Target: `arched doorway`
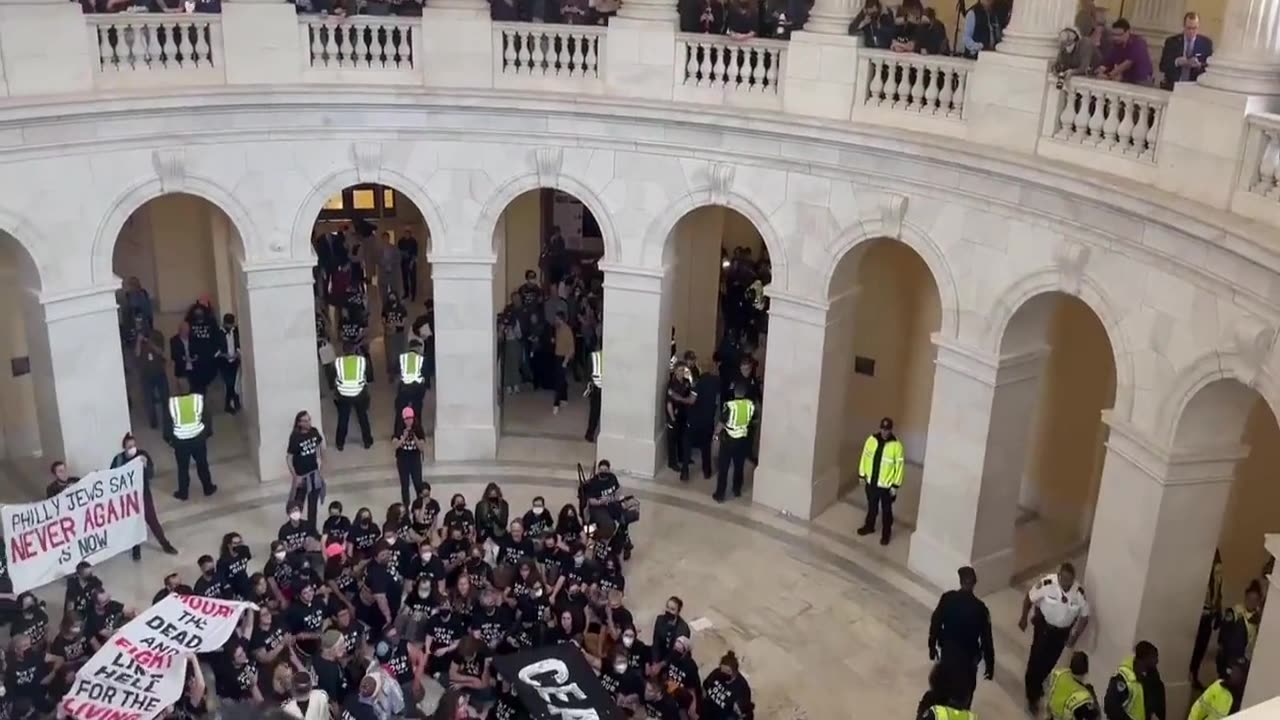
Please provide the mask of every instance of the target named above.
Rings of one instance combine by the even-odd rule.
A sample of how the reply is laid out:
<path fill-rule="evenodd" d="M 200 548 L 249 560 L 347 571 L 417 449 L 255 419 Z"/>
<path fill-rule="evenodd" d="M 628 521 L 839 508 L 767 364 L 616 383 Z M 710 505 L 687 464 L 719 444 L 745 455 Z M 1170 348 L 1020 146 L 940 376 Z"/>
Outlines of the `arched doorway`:
<path fill-rule="evenodd" d="M 997 582 L 1034 576 L 1068 559 L 1082 565 L 1091 529 L 1100 485 L 1108 431 L 1101 414 L 1113 406 L 1116 393 L 1115 355 L 1105 327 L 1095 312 L 1080 298 L 1060 292 L 1047 292 L 1028 299 L 1012 315 L 1002 337 L 984 473 L 984 495 L 1003 500 L 1003 507 L 984 507 L 982 514 L 990 532 L 1013 533 L 1003 546 L 1011 548 L 1010 578 L 992 578 Z"/>
<path fill-rule="evenodd" d="M 589 466 L 594 455 L 593 438 L 587 439 L 592 398 L 583 396 L 591 373 L 591 352 L 600 347 L 603 310 L 602 274 L 598 266 L 605 249 L 600 225 L 585 204 L 571 194 L 547 187 L 521 193 L 503 209 L 494 230 L 494 245 L 498 260 L 495 266 L 494 305 L 497 310 L 496 393 L 500 417 L 499 457 L 526 459 L 550 452 L 562 461 L 566 451 Z"/>
<path fill-rule="evenodd" d="M 173 453 L 162 452 L 166 401 L 171 395 L 194 391 L 203 392 L 215 431 L 207 445 L 210 465 L 247 454 L 250 422 L 242 414 L 246 401 L 245 361 L 251 350 L 240 328 L 247 305 L 242 268 L 244 253 L 240 232 L 227 214 L 213 203 L 196 195 L 173 193 L 152 198 L 132 212 L 122 226 L 112 250 L 112 270 L 123 282 L 116 296 L 132 428 L 141 448 L 150 448 L 159 472 L 173 472 L 175 464 Z"/>
<path fill-rule="evenodd" d="M 712 430 L 723 403 L 734 398 L 738 386 L 757 405 L 748 440 L 743 492 L 749 493 L 758 455 L 768 332 L 768 298 L 764 292 L 772 279 L 770 255 L 760 230 L 743 213 L 722 205 L 707 205 L 690 210 L 675 223 L 664 246 L 662 327 L 670 336 L 670 361 L 657 408 L 658 424 L 665 428 L 664 447 L 659 450 L 660 463 L 675 475 L 686 469 L 688 480 L 711 492 L 718 472 L 718 457 L 713 459 Z"/>
<path fill-rule="evenodd" d="M 930 419 L 935 350 L 931 337 L 942 323 L 942 307 L 938 285 L 925 261 L 910 246 L 886 237 L 863 242 L 846 253 L 835 266 L 828 291 L 827 326 L 823 348 L 823 393 L 818 415 L 831 420 L 820 424 L 827 436 L 818 445 L 834 457 L 841 500 L 820 516 L 818 521 L 851 534 L 866 521 L 866 488 L 854 488 L 864 441 L 886 416 L 893 420 L 893 432 L 903 444 L 906 462 L 901 489 L 894 504 L 895 534 L 914 526 L 920 498 L 920 477 Z"/>
<path fill-rule="evenodd" d="M 0 229 L 0 306 L 7 309 L 0 317 L 0 346 L 9 366 L 0 371 L 0 482 L 6 489 L 5 500 L 23 501 L 42 496 L 43 483 L 47 481 L 47 464 L 61 454 L 61 442 L 56 405 L 52 400 L 51 378 L 37 370 L 48 363 L 48 347 L 44 332 L 43 313 L 39 302 L 40 280 L 37 267 L 26 250 L 16 238 Z"/>
<path fill-rule="evenodd" d="M 392 436 L 396 420 L 396 395 L 399 387 L 401 354 L 412 349 L 423 355 L 422 371 L 427 389 L 422 398 L 422 426 L 428 436 L 425 457 L 432 457 L 435 422 L 435 323 L 431 267 L 428 260 L 432 232 L 421 209 L 403 193 L 388 185 L 360 184 L 347 187 L 327 200 L 318 215 L 311 233 L 316 259 L 313 288 L 316 306 L 315 321 L 322 398 L 334 398 L 334 359 L 350 351 L 368 358 L 368 416 L 374 441 Z M 362 449 L 359 422 L 353 416 L 343 452 L 358 458 L 365 452 L 375 453 L 380 460 L 385 459 L 388 448 Z M 333 446 L 337 412 L 324 412 L 322 422 Z"/>

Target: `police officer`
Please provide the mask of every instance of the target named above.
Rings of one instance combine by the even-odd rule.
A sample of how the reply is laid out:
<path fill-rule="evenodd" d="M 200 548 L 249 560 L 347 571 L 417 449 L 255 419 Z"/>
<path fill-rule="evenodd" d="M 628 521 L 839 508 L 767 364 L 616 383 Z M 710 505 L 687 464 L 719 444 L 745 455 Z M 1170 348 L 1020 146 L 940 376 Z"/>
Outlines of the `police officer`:
<path fill-rule="evenodd" d="M 1220 720 L 1230 715 L 1238 704 L 1242 696 L 1248 671 L 1248 661 L 1240 657 L 1229 668 L 1224 678 L 1216 681 L 1205 690 L 1193 704 L 1188 715 L 1188 720 Z"/>
<path fill-rule="evenodd" d="M 1109 683 L 1104 700 L 1105 720 L 1148 720 L 1150 713 L 1144 690 L 1143 679 L 1156 671 L 1158 663 L 1158 650 L 1151 642 L 1141 641 L 1134 647 L 1134 654 L 1123 662 Z"/>
<path fill-rule="evenodd" d="M 398 358 L 400 377 L 396 395 L 394 425 L 402 417 L 405 408 L 412 408 L 415 416 L 421 424 L 422 408 L 427 385 L 424 370 L 424 359 L 421 342 L 416 339 L 410 342 L 408 351 L 400 354 Z"/>
<path fill-rule="evenodd" d="M 190 480 L 189 463 L 194 460 L 197 474 L 206 497 L 218 491 L 211 479 L 207 456 L 207 438 L 213 434 L 208 424 L 208 412 L 203 394 L 189 393 L 170 398 L 166 406 L 167 416 L 164 428 L 164 439 L 174 450 L 178 476 L 178 487 L 173 496 L 180 500 L 187 500 Z"/>
<path fill-rule="evenodd" d="M 1204 687 L 1199 676 L 1199 671 L 1206 653 L 1213 630 L 1218 627 L 1222 614 L 1222 558 L 1219 550 L 1215 549 L 1215 553 L 1207 588 L 1201 616 L 1194 643 L 1190 666 L 1190 677 L 1193 687 L 1201 691 Z"/>
<path fill-rule="evenodd" d="M 1021 614 L 1018 624 L 1019 629 L 1025 631 L 1032 608 L 1036 610 L 1032 621 L 1033 637 L 1025 673 L 1025 691 L 1029 709 L 1035 714 L 1044 692 L 1044 683 L 1065 647 L 1073 647 L 1076 640 L 1088 625 L 1089 607 L 1083 589 L 1075 581 L 1075 569 L 1071 563 L 1063 563 L 1056 574 L 1048 575 L 1035 583 L 1023 599 Z"/>
<path fill-rule="evenodd" d="M 863 526 L 856 531 L 858 535 L 868 535 L 875 532 L 878 513 L 883 512 L 884 516 L 880 544 L 889 545 L 893 522 L 892 506 L 902 482 L 904 466 L 904 448 L 893 432 L 893 419 L 886 417 L 881 420 L 878 432 L 869 436 L 865 442 L 859 465 L 859 478 L 866 486 L 867 512 Z"/>
<path fill-rule="evenodd" d="M 589 400 L 589 412 L 585 438 L 589 442 L 595 442 L 598 434 L 602 401 L 603 359 L 603 350 L 595 349 L 590 353 L 591 375 L 586 390 Z"/>
<path fill-rule="evenodd" d="M 687 465 L 688 452 L 687 441 L 688 411 L 695 401 L 692 389 L 693 374 L 683 361 L 677 361 L 670 374 L 665 402 L 665 412 L 667 432 L 667 445 L 668 467 L 679 473 L 682 480 L 688 480 Z"/>
<path fill-rule="evenodd" d="M 985 677 L 989 680 L 994 677 L 994 651 L 989 609 L 974 593 L 977 581 L 976 570 L 967 566 L 958 570 L 960 589 L 945 592 L 941 597 L 932 615 L 928 641 L 930 660 L 939 660 L 949 666 L 949 673 L 960 685 L 956 688 L 971 700 L 976 686 L 976 675 L 980 659 L 985 662 Z"/>
<path fill-rule="evenodd" d="M 1074 652 L 1070 660 L 1069 667 L 1054 670 L 1051 677 L 1049 690 L 1048 713 L 1049 720 L 1095 720 L 1100 716 L 1093 687 L 1085 681 L 1089 667 L 1088 656 L 1082 652 Z"/>
<path fill-rule="evenodd" d="M 726 402 L 723 407 L 721 415 L 722 430 L 720 435 L 719 466 L 716 489 L 712 497 L 718 502 L 724 502 L 726 483 L 731 462 L 733 466 L 733 492 L 735 497 L 741 496 L 744 479 L 744 464 L 749 451 L 749 429 L 755 413 L 755 404 L 746 397 L 746 388 L 737 384 L 734 388 L 734 399 Z"/>
<path fill-rule="evenodd" d="M 1256 639 L 1261 619 L 1261 600 L 1262 594 L 1261 583 L 1254 579 L 1246 589 L 1243 602 L 1229 608 L 1223 612 L 1219 630 L 1218 651 L 1216 662 L 1219 677 L 1224 677 L 1229 669 L 1237 661 L 1250 656 Z"/>
<path fill-rule="evenodd" d="M 337 358 L 335 363 L 336 379 L 336 390 L 335 403 L 337 407 L 338 415 L 335 446 L 338 451 L 343 451 L 351 412 L 354 408 L 362 434 L 363 445 L 367 449 L 372 446 L 373 442 L 368 415 L 369 399 L 367 388 L 367 359 L 362 355 L 355 352 L 354 346 L 349 343 L 344 346 L 345 354 Z"/>

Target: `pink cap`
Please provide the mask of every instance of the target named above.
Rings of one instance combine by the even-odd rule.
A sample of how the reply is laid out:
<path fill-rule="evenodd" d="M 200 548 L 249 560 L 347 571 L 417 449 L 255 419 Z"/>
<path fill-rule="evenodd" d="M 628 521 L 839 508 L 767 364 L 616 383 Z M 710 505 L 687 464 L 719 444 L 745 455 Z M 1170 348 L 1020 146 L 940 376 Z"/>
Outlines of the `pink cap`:
<path fill-rule="evenodd" d="M 337 557 L 343 553 L 343 546 L 338 543 L 331 543 L 324 548 L 324 556 L 327 558 Z"/>
<path fill-rule="evenodd" d="M 414 417 L 415 413 L 412 407 L 405 407 L 402 411 L 402 418 L 409 418 Z"/>

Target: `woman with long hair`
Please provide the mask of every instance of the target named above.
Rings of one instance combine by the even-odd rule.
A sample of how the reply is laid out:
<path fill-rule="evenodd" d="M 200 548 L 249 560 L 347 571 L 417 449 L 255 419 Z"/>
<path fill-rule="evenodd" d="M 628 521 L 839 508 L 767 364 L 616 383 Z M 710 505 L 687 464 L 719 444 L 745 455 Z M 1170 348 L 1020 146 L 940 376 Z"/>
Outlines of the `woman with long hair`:
<path fill-rule="evenodd" d="M 307 508 L 307 522 L 312 531 L 318 532 L 317 517 L 318 505 L 325 495 L 326 487 L 320 471 L 323 465 L 325 442 L 320 430 L 312 425 L 309 413 L 302 409 L 296 414 L 293 429 L 289 437 L 286 453 L 286 463 L 291 479 L 291 487 L 286 503 L 294 503 Z"/>

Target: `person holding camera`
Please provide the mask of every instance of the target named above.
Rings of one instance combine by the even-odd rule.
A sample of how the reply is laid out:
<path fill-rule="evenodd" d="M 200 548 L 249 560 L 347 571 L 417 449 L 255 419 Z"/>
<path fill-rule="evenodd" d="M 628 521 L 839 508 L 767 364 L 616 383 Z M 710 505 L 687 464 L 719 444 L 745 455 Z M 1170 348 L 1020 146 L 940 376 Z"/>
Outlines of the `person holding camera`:
<path fill-rule="evenodd" d="M 1098 49 L 1091 40 L 1081 38 L 1078 31 L 1070 26 L 1059 31 L 1058 42 L 1058 51 L 1053 70 L 1057 76 L 1057 88 L 1062 89 L 1066 79 L 1074 75 L 1091 74 L 1102 60 Z"/>
<path fill-rule="evenodd" d="M 586 514 L 592 524 L 599 525 L 605 524 L 616 525 L 618 540 L 622 543 L 624 560 L 629 560 L 634 546 L 630 539 L 627 522 L 622 509 L 620 494 L 621 487 L 617 477 L 611 470 L 611 464 L 606 458 L 598 462 L 596 473 L 584 484 L 582 491 L 586 504 Z"/>

